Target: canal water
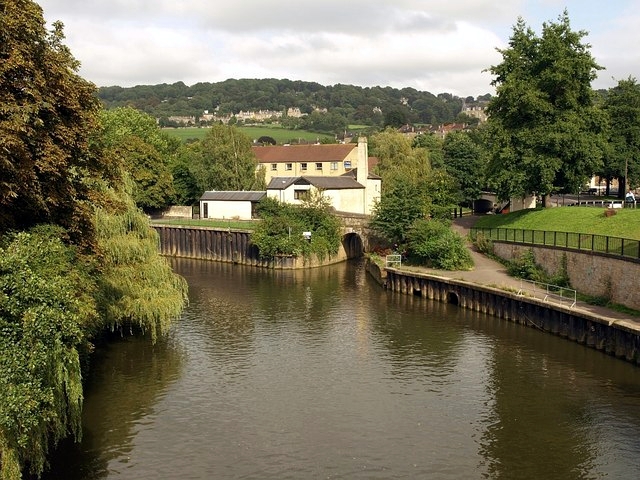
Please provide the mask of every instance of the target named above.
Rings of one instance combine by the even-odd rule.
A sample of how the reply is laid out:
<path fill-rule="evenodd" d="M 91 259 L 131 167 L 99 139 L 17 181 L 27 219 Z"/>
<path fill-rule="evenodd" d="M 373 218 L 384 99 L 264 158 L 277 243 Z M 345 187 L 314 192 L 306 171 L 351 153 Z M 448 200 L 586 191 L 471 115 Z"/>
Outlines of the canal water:
<path fill-rule="evenodd" d="M 359 262 L 305 271 L 277 271 L 199 261 L 177 260 L 173 267 L 189 281 L 190 304 L 167 338 L 152 346 L 147 339 L 126 336 L 97 353 L 86 390 L 83 441 L 78 444 L 64 443 L 52 456 L 52 468 L 44 479 L 409 479 L 566 479 L 635 478 L 640 470 L 640 370 L 632 365 L 562 339 L 488 316 L 420 298 L 385 291 L 368 276 Z"/>

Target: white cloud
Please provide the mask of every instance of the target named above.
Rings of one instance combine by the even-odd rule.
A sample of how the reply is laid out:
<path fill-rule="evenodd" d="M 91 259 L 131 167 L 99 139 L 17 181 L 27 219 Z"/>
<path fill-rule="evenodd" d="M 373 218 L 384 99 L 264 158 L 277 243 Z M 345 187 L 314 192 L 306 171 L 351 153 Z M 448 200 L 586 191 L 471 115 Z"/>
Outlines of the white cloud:
<path fill-rule="evenodd" d="M 182 81 L 188 84 L 220 81 L 230 78 L 285 78 L 318 82 L 326 85 L 340 83 L 368 86 L 411 87 L 436 93 L 449 92 L 460 95 L 478 95 L 492 91 L 490 75 L 481 71 L 501 61 L 495 48 L 504 46 L 519 14 L 532 26 L 545 20 L 558 18 L 562 7 L 556 2 L 474 0 L 463 2 L 447 2 L 431 0 L 327 1 L 291 0 L 212 2 L 188 0 L 115 0 L 108 2 L 93 0 L 45 0 L 40 2 L 48 21 L 60 19 L 65 23 L 67 43 L 82 66 L 80 74 L 99 85 L 129 85 Z M 624 57 L 639 59 L 633 47 L 640 43 L 631 18 L 617 20 L 610 8 L 605 15 L 611 24 L 596 24 L 596 36 L 588 38 L 598 61 L 615 73 L 624 67 Z M 591 2 L 565 0 L 567 4 L 582 5 L 578 28 L 595 19 L 595 8 L 587 8 Z M 632 0 L 609 0 L 614 4 L 626 4 Z"/>

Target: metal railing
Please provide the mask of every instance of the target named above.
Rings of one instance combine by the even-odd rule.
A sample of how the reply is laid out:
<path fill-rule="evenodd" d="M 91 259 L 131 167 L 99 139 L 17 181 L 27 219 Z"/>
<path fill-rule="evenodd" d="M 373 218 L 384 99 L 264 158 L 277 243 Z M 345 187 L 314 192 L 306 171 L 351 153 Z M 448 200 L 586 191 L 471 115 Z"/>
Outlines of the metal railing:
<path fill-rule="evenodd" d="M 521 280 L 520 290 L 516 293 L 521 296 L 528 295 L 536 298 L 540 298 L 545 302 L 551 302 L 563 305 L 568 305 L 571 309 L 577 304 L 577 294 L 576 290 L 555 285 L 526 280 Z"/>
<path fill-rule="evenodd" d="M 393 267 L 397 268 L 401 267 L 402 258 L 402 254 L 389 254 L 391 255 L 386 255 L 385 260 L 385 266 L 388 267 Z"/>
<path fill-rule="evenodd" d="M 471 237 L 475 240 L 479 234 L 490 240 L 519 243 L 533 245 L 551 246 L 611 255 L 634 259 L 640 259 L 640 240 L 592 234 L 564 232 L 520 229 L 471 227 L 470 231 Z"/>

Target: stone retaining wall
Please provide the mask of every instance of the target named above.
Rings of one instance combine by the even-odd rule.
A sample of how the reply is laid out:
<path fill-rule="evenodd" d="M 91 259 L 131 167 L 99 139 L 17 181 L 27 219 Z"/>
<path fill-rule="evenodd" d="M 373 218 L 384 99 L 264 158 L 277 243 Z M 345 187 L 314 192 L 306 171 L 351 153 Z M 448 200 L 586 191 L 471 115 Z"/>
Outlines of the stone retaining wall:
<path fill-rule="evenodd" d="M 535 262 L 551 274 L 557 273 L 562 267 L 563 262 L 566 257 L 566 269 L 572 287 L 580 292 L 591 296 L 608 298 L 615 303 L 624 305 L 640 311 L 640 262 L 628 259 L 589 252 L 579 252 L 558 247 L 536 246 L 494 241 L 494 253 L 503 259 L 512 260 L 521 257 L 528 249 L 533 251 Z"/>

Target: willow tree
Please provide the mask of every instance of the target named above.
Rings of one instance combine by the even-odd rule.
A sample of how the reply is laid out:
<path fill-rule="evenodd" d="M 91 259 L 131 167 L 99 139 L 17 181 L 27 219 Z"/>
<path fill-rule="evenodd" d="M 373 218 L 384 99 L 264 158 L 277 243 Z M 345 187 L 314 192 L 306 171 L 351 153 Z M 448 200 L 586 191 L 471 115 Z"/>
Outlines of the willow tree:
<path fill-rule="evenodd" d="M 496 78 L 491 82 L 496 88 L 496 95 L 488 105 L 491 148 L 488 178 L 500 198 L 522 197 L 535 193 L 545 196 L 554 192 L 575 192 L 598 170 L 602 161 L 606 121 L 601 110 L 594 106 L 591 84 L 600 68 L 590 53 L 590 46 L 582 41 L 587 32 L 572 30 L 566 10 L 556 22 L 544 23 L 540 38 L 520 18 L 514 27 L 508 48 L 499 50 L 503 57 L 503 62 L 488 69 Z"/>
<path fill-rule="evenodd" d="M 82 381 L 79 352 L 88 350 L 87 332 L 93 330 L 97 321 L 97 313 L 94 300 L 95 284 L 89 270 L 73 248 L 62 243 L 66 233 L 60 227 L 40 226 L 33 230 L 4 236 L 0 248 L 0 480 L 19 480 L 26 465 L 30 474 L 40 475 L 45 467 L 48 448 L 70 433 L 79 439 L 81 433 Z"/>
<path fill-rule="evenodd" d="M 186 301 L 187 286 L 184 279 L 174 273 L 166 260 L 158 254 L 158 235 L 150 226 L 148 219 L 136 206 L 129 192 L 132 188 L 132 182 L 125 174 L 122 186 L 112 186 L 104 188 L 103 195 L 107 200 L 96 211 L 97 251 L 101 261 L 98 283 L 97 303 L 103 324 L 111 329 L 130 330 L 137 328 L 150 335 L 153 342 L 161 335 L 166 333 L 172 321 L 181 313 Z"/>

